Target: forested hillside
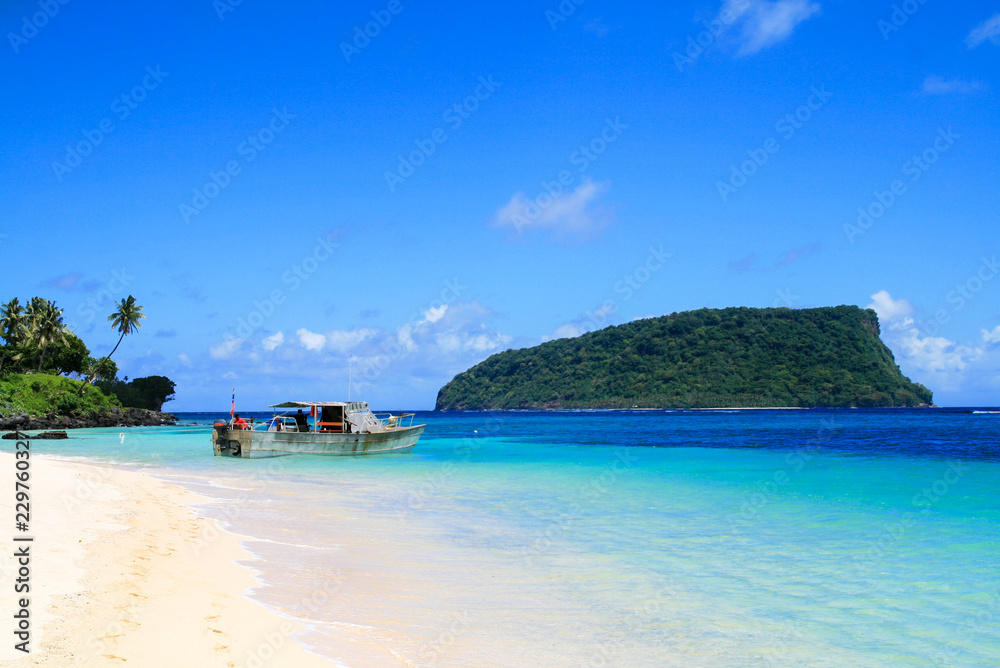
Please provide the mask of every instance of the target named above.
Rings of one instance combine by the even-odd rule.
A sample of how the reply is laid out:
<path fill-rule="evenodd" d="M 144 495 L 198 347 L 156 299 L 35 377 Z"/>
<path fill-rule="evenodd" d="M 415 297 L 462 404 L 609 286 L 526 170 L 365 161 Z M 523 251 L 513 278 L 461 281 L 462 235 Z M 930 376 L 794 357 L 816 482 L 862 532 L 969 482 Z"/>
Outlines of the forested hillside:
<path fill-rule="evenodd" d="M 877 313 L 851 305 L 810 309 L 754 308 L 701 309 L 614 326 L 573 338 L 560 339 L 529 348 L 500 352 L 457 376 L 438 392 L 437 410 L 468 409 L 675 407 L 742 407 L 913 406 L 931 404 L 932 392 L 902 375 L 890 351 L 880 339 Z"/>

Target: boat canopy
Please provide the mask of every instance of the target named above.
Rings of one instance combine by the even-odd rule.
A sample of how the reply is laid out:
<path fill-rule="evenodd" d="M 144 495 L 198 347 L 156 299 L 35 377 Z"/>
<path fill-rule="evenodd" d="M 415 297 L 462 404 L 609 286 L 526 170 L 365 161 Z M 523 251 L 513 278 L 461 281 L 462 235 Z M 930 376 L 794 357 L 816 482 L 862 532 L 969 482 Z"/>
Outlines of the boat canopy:
<path fill-rule="evenodd" d="M 349 403 L 355 404 L 364 402 L 333 402 L 313 401 L 309 402 L 295 401 L 288 401 L 272 405 L 269 407 L 276 408 L 303 408 L 315 406 L 322 407 L 344 407 L 349 405 Z"/>

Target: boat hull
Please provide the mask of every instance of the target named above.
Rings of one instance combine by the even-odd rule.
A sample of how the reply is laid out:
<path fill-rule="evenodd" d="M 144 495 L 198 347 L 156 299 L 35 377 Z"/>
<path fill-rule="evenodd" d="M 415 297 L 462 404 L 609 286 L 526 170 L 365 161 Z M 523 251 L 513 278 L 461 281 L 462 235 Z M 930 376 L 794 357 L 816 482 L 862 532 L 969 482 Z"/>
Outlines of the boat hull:
<path fill-rule="evenodd" d="M 213 429 L 213 445 L 216 456 L 236 456 L 244 458 L 274 457 L 292 454 L 347 455 L 361 455 L 410 452 L 425 429 L 425 424 L 409 427 L 402 427 L 374 433 L 351 433 L 270 431 Z"/>

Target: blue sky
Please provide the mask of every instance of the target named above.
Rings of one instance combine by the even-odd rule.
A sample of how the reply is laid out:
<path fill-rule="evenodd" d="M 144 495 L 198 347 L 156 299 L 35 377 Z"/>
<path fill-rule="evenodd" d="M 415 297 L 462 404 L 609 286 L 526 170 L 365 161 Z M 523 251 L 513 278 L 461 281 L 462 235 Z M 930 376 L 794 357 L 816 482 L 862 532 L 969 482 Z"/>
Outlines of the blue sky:
<path fill-rule="evenodd" d="M 493 353 L 648 316 L 701 307 L 875 305 L 886 341 L 906 375 L 931 387 L 941 405 L 1000 405 L 1000 231 L 1000 117 L 1000 5 L 993 3 L 849 3 L 826 0 L 737 0 L 669 3 L 551 2 L 431 5 L 404 1 L 363 3 L 187 1 L 166 3 L 3 2 L 0 17 L 5 122 L 0 130 L 0 245 L 4 249 L 0 298 L 42 296 L 56 300 L 94 354 L 108 353 L 118 339 L 105 320 L 113 302 L 133 293 L 148 317 L 114 355 L 123 375 L 166 374 L 178 383 L 172 410 L 227 410 L 232 386 L 245 410 L 292 398 L 341 398 L 353 368 L 353 395 L 381 407 L 429 408 L 443 382 Z"/>

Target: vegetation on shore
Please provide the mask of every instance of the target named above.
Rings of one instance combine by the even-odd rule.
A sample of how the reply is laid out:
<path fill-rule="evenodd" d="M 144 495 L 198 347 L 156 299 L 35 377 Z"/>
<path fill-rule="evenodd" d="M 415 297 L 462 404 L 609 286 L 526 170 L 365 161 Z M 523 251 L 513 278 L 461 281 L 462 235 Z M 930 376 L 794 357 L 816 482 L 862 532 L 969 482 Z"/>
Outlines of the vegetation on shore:
<path fill-rule="evenodd" d="M 122 408 L 121 404 L 116 397 L 106 395 L 97 388 L 84 382 L 57 375 L 41 373 L 32 374 L 9 374 L 0 380 L 0 417 L 8 417 L 15 414 L 26 414 L 32 417 L 41 417 L 54 412 L 59 415 L 65 415 L 73 417 L 94 414 L 107 414 L 113 408 Z"/>
<path fill-rule="evenodd" d="M 891 352 L 881 340 L 877 313 L 853 305 L 812 309 L 754 308 L 701 309 L 614 326 L 573 338 L 555 340 L 534 347 L 500 352 L 457 376 L 438 391 L 437 410 L 463 409 L 691 407 L 796 407 L 915 406 L 932 404 L 932 391 L 902 376 Z"/>
<path fill-rule="evenodd" d="M 142 309 L 130 294 L 118 304 L 108 320 L 120 337 L 112 353 L 100 358 L 93 357 L 84 342 L 66 326 L 62 310 L 52 301 L 34 296 L 23 306 L 16 297 L 0 306 L 0 419 L 23 414 L 37 419 L 46 416 L 66 416 L 71 417 L 104 416 L 124 408 L 138 408 L 158 411 L 173 395 L 174 383 L 164 376 L 117 380 L 117 366 L 110 358 L 126 336 L 141 328 Z"/>
<path fill-rule="evenodd" d="M 117 398 L 122 406 L 129 407 L 142 408 L 148 410 L 161 411 L 163 403 L 172 399 L 174 393 L 175 383 L 165 376 L 152 376 L 128 380 L 98 381 L 96 386 L 107 395 Z"/>

